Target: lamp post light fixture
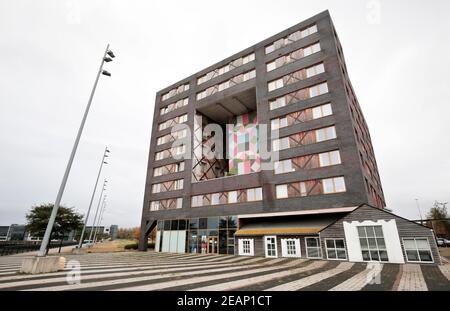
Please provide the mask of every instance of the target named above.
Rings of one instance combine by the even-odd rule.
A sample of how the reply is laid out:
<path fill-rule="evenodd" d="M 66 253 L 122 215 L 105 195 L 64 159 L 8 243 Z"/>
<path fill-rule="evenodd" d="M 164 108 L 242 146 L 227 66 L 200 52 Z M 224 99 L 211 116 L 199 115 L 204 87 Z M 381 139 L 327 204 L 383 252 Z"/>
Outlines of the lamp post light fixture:
<path fill-rule="evenodd" d="M 100 175 L 101 175 L 102 168 L 104 164 L 109 164 L 104 160 L 109 156 L 110 150 L 106 147 L 105 147 L 100 166 L 97 176 L 93 191 L 91 197 L 90 202 L 87 213 L 85 219 L 82 231 L 80 237 L 78 245 L 78 248 L 82 248 L 82 245 L 86 228 L 88 221 L 92 205 L 96 191 Z"/>
<path fill-rule="evenodd" d="M 59 190 L 50 216 L 40 248 L 37 254 L 38 257 L 44 257 L 47 252 L 47 247 L 49 243 L 50 239 L 51 232 L 53 228 L 57 214 L 65 188 L 67 181 L 82 133 L 92 102 L 99 79 L 101 73 L 103 73 L 103 67 L 105 60 L 106 54 L 113 57 L 115 56 L 109 48 L 109 44 L 108 43 L 106 49 L 101 59 L 101 63 L 91 92 L 80 126 L 67 164 Z"/>

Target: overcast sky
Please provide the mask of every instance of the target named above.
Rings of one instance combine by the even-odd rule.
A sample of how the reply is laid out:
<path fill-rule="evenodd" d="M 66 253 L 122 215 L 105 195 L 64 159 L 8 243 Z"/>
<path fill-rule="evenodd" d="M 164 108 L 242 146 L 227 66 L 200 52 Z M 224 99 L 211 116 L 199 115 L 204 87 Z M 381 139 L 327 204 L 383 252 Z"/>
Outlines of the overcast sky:
<path fill-rule="evenodd" d="M 101 78 L 62 201 L 66 206 L 73 206 L 82 213 L 86 212 L 100 159 L 106 144 L 111 148 L 111 158 L 104 172 L 109 181 L 107 209 L 105 213 L 105 224 L 117 224 L 122 227 L 138 226 L 140 222 L 155 96 L 157 91 L 324 10 L 329 10 L 342 43 L 350 77 L 369 127 L 388 207 L 401 216 L 418 219 L 419 215 L 414 199 L 418 198 L 424 215 L 435 200 L 450 202 L 450 122 L 450 87 L 448 78 L 450 47 L 449 1 L 369 1 L 363 0 L 347 1 L 229 1 L 72 1 L 0 0 L 0 225 L 25 222 L 25 214 L 31 206 L 47 202 L 54 202 L 79 124 L 86 105 L 102 53 L 109 42 L 117 57 L 105 67 L 113 76 Z"/>

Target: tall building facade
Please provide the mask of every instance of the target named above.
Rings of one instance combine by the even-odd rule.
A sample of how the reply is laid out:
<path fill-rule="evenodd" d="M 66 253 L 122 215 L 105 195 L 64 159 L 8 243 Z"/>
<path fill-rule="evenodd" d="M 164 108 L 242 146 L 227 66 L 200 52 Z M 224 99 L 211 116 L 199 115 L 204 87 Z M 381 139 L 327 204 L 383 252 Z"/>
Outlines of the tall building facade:
<path fill-rule="evenodd" d="M 349 79 L 342 47 L 327 10 L 269 38 L 158 92 L 156 98 L 142 216 L 140 250 L 146 250 L 148 233 L 157 227 L 155 251 L 250 255 L 321 258 L 337 255 L 340 248 L 345 250 L 345 259 L 358 258 L 365 260 L 396 261 L 387 258 L 382 245 L 377 248 L 378 254 L 364 252 L 364 245 L 358 245 L 356 254 L 350 254 L 348 248 L 352 237 L 340 236 L 333 240 L 327 232 L 328 239 L 334 243 L 334 251 L 330 253 L 320 237 L 320 232 L 365 204 L 381 213 L 380 220 L 390 214 L 383 211 L 385 201 L 368 127 Z"/>

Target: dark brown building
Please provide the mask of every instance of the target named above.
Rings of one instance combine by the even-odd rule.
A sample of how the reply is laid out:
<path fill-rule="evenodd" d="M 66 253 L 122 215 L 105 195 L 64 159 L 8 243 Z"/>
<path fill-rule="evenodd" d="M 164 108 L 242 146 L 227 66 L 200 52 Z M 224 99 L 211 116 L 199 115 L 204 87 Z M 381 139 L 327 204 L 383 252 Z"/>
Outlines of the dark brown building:
<path fill-rule="evenodd" d="M 321 249 L 320 231 L 365 203 L 382 211 L 385 201 L 368 128 L 348 77 L 343 51 L 328 11 L 325 11 L 240 52 L 158 92 L 156 98 L 142 219 L 141 251 L 146 249 L 148 233 L 157 226 L 156 251 L 173 252 L 187 252 L 298 257 L 325 256 Z M 364 260 L 389 261 L 389 256 L 379 244 L 377 251 Z M 346 247 L 345 236 L 339 236 L 338 246 Z M 347 250 L 344 258 L 341 251 L 338 259 L 348 259 Z"/>

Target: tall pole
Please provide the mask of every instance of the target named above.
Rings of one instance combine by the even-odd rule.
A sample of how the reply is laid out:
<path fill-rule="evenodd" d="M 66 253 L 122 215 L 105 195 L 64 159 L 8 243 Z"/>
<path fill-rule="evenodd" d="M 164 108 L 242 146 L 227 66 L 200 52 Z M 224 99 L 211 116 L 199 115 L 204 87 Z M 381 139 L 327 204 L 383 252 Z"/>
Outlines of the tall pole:
<path fill-rule="evenodd" d="M 97 224 L 93 240 L 94 245 L 95 244 L 98 231 L 100 227 L 101 222 L 103 218 L 103 214 L 105 210 L 106 206 L 106 200 L 104 200 L 102 206 L 101 210 Z"/>
<path fill-rule="evenodd" d="M 77 149 L 81 136 L 88 114 L 92 101 L 98 82 L 108 50 L 109 50 L 109 44 L 108 44 L 104 53 L 102 59 L 93 88 L 91 92 L 89 100 L 81 123 L 73 146 L 70 156 L 57 196 L 49 221 L 47 225 L 45 233 L 39 250 L 36 256 L 43 257 L 47 254 L 46 253 L 47 247 L 50 240 L 50 235 L 53 228 L 54 224 L 67 181 L 71 168 Z"/>
<path fill-rule="evenodd" d="M 419 213 L 421 221 L 422 226 L 423 224 L 423 219 L 419 204 L 417 197 L 416 200 L 415 198 L 416 203 Z"/>
<path fill-rule="evenodd" d="M 107 182 L 106 179 L 105 179 L 102 190 L 100 194 L 99 200 L 98 203 L 96 210 L 96 211 L 90 232 L 89 239 L 87 240 L 91 241 L 93 234 L 94 229 L 97 219 L 97 217 L 99 209 L 101 202 L 102 196 L 105 189 L 106 183 Z M 106 198 L 106 194 L 103 198 L 104 201 Z"/>
<path fill-rule="evenodd" d="M 85 218 L 84 224 L 80 237 L 78 248 L 82 248 L 82 244 L 85 232 L 85 231 L 88 221 L 91 209 L 99 179 L 102 170 L 103 164 L 107 164 L 105 160 L 105 159 L 108 155 L 107 154 L 109 151 L 107 147 L 106 147 L 104 152 L 103 155 L 100 166 L 97 176 L 93 192 L 91 197 L 89 206 L 86 217 Z"/>

